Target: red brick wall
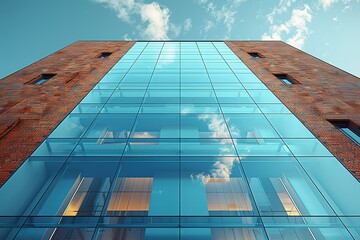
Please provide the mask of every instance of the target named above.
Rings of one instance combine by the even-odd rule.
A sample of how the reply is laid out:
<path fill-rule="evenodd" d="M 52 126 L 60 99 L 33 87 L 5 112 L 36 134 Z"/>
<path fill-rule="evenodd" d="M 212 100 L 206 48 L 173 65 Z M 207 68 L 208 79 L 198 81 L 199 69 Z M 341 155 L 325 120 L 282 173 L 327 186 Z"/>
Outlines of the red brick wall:
<path fill-rule="evenodd" d="M 350 140 L 330 123 L 325 119 L 348 119 L 360 126 L 360 79 L 280 41 L 228 41 L 226 43 L 241 59 L 261 80 L 326 146 L 359 180 L 360 178 L 360 147 Z M 273 76 L 273 73 L 288 74 L 302 84 L 286 85 Z M 264 56 L 264 58 L 253 58 L 247 52 L 257 52 Z"/>
<path fill-rule="evenodd" d="M 5 78 L 0 81 L 0 186 L 10 175 L 36 148 L 44 139 L 77 104 L 127 51 L 135 42 L 114 41 L 114 42 L 79 41 Z M 42 85 L 30 84 L 26 83 L 43 73 L 56 73 L 57 75 Z M 102 59 L 97 58 L 101 52 L 114 52 L 109 58 Z"/>

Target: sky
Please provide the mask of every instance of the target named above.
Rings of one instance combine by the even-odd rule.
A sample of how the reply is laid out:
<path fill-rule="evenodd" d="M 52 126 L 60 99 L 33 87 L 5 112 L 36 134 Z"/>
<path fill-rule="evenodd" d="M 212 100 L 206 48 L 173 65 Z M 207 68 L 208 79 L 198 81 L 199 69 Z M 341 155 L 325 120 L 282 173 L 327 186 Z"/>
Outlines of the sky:
<path fill-rule="evenodd" d="M 360 0 L 208 0 L 89 0 L 0 0 L 0 79 L 76 41 L 83 40 L 227 40 L 281 40 L 350 73 L 360 77 Z"/>

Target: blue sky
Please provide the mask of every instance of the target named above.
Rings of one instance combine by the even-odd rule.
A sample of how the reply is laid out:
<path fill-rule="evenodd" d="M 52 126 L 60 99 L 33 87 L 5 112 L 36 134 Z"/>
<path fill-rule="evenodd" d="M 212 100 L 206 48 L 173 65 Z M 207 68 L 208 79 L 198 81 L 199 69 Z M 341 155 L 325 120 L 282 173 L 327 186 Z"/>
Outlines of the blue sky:
<path fill-rule="evenodd" d="M 0 0 L 0 7 L 0 79 L 78 40 L 168 39 L 176 40 L 189 39 L 234 39 L 245 40 L 280 39 L 338 67 L 360 77 L 360 0 L 315 0 L 311 1 L 291 0 L 265 0 L 261 1 L 249 0 L 160 0 L 154 1 L 134 0 Z"/>

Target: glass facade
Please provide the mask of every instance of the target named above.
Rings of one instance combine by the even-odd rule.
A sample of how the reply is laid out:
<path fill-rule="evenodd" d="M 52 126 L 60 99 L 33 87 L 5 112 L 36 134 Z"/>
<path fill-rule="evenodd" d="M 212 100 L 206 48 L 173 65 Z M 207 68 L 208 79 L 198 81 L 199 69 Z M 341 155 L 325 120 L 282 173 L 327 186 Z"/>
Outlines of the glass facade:
<path fill-rule="evenodd" d="M 65 239 L 180 240 L 299 239 L 360 239 L 360 184 L 321 143 L 277 98 L 223 42 L 137 42 L 56 128 L 0 189 L 0 239 Z"/>

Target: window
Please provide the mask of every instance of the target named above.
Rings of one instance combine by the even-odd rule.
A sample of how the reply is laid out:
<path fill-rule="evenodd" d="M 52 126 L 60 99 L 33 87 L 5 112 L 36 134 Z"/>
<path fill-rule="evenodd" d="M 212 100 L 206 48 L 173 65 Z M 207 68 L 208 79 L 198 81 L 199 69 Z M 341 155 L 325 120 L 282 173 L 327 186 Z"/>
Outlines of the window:
<path fill-rule="evenodd" d="M 107 58 L 113 53 L 109 52 L 103 52 L 97 57 L 100 58 Z"/>
<path fill-rule="evenodd" d="M 264 56 L 257 52 L 251 52 L 247 53 L 252 57 L 255 58 L 264 58 Z"/>
<path fill-rule="evenodd" d="M 287 74 L 274 74 L 274 76 L 278 78 L 281 82 L 288 85 L 295 84 L 299 84 L 299 82 L 297 81 L 292 77 Z"/>
<path fill-rule="evenodd" d="M 333 124 L 336 127 L 344 134 L 354 142 L 358 145 L 360 146 L 360 127 L 351 121 L 349 120 L 329 120 L 329 122 Z"/>
<path fill-rule="evenodd" d="M 56 74 L 42 74 L 34 80 L 30 82 L 33 84 L 41 85 L 49 80 L 49 79 L 53 78 Z"/>

